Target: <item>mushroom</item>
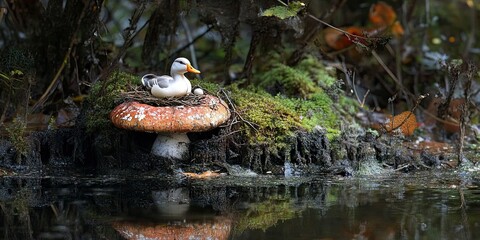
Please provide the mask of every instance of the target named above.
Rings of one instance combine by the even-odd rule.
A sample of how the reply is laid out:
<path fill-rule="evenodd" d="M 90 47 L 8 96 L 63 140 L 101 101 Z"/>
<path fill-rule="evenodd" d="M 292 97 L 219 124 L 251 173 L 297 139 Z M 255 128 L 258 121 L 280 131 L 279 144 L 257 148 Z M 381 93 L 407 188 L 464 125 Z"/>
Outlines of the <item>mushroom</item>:
<path fill-rule="evenodd" d="M 193 106 L 161 106 L 157 107 L 135 101 L 125 102 L 117 106 L 110 114 L 110 118 L 112 122 L 116 127 L 130 130 L 159 133 L 151 149 L 151 153 L 157 156 L 174 159 L 185 159 L 188 154 L 188 145 L 190 141 L 186 133 L 191 132 L 203 132 L 213 129 L 226 122 L 230 116 L 230 112 L 225 102 L 215 96 L 209 95 L 202 95 L 204 96 L 201 100 L 201 104 Z"/>

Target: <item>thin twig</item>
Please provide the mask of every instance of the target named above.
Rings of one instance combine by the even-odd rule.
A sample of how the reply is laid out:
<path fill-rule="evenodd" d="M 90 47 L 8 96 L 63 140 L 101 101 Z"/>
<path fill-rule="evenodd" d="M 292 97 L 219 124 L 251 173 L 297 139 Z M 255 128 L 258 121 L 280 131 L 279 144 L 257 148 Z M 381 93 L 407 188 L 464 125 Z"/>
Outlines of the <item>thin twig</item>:
<path fill-rule="evenodd" d="M 404 88 L 400 81 L 399 80 L 388 67 L 381 58 L 376 52 L 377 51 L 373 50 L 371 52 L 374 57 L 377 61 L 384 69 L 387 73 L 399 87 L 403 89 Z"/>
<path fill-rule="evenodd" d="M 190 47 L 190 45 L 194 44 L 194 43 L 205 35 L 213 29 L 213 26 L 209 26 L 206 31 L 205 31 L 199 35 L 194 38 L 185 45 L 177 49 L 172 53 L 165 58 L 161 60 L 164 61 L 171 58 L 184 50 Z"/>
<path fill-rule="evenodd" d="M 395 169 L 394 171 L 399 171 L 404 169 L 412 165 L 408 164 L 406 164 L 402 166 Z"/>
<path fill-rule="evenodd" d="M 258 129 L 253 125 L 255 124 L 251 122 L 244 119 L 241 115 L 237 110 L 235 106 L 228 95 L 223 88 L 222 90 L 221 88 L 220 93 L 222 93 L 224 95 L 230 107 L 238 118 L 240 118 L 241 121 L 245 123 L 257 132 L 258 132 Z"/>
<path fill-rule="evenodd" d="M 148 21 L 136 32 L 136 25 L 140 19 L 143 13 L 146 8 L 146 2 L 141 2 L 140 6 L 135 9 L 130 20 L 130 26 L 125 29 L 124 42 L 118 53 L 115 58 L 113 58 L 109 65 L 101 72 L 97 78 L 93 81 L 94 83 L 109 76 L 117 66 L 126 53 L 126 52 L 133 42 L 133 39 L 141 32 L 143 28 L 147 25 Z M 107 84 L 110 82 L 107 78 L 104 82 L 103 80 L 101 91 L 98 92 L 103 95 L 103 92 L 106 88 Z"/>

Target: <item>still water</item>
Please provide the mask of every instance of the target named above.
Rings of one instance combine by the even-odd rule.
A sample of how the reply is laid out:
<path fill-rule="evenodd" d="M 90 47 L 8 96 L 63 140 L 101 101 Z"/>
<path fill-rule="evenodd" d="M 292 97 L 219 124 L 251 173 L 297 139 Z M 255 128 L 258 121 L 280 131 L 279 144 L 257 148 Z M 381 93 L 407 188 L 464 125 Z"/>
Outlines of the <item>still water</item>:
<path fill-rule="evenodd" d="M 386 178 L 362 177 L 350 178 L 328 177 L 297 178 L 257 177 L 252 178 L 224 177 L 208 180 L 191 180 L 173 177 L 144 177 L 132 178 L 96 176 L 88 177 L 81 176 L 35 178 L 26 176 L 0 177 L 0 239 L 7 239 L 480 239 L 480 191 L 477 178 L 469 173 L 396 175 Z"/>

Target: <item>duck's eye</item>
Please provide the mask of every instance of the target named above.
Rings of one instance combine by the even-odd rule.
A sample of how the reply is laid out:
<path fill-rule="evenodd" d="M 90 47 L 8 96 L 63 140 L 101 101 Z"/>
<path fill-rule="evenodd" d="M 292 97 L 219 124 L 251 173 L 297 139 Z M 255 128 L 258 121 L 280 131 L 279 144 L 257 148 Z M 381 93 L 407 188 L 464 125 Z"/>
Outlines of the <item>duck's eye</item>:
<path fill-rule="evenodd" d="M 187 64 L 180 60 L 176 60 L 178 61 L 174 61 L 181 64 L 185 65 Z"/>

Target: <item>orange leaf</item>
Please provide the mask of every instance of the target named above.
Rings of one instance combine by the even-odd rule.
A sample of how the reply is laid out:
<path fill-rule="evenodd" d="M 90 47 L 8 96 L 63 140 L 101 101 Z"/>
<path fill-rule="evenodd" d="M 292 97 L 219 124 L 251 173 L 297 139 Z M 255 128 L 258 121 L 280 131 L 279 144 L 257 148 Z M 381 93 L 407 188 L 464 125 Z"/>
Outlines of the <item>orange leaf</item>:
<path fill-rule="evenodd" d="M 184 172 L 183 174 L 188 177 L 196 179 L 205 179 L 217 177 L 221 176 L 223 174 L 219 173 L 210 171 L 207 171 L 200 174 L 194 173 Z"/>
<path fill-rule="evenodd" d="M 410 111 L 405 111 L 393 117 L 389 116 L 384 126 L 387 132 L 391 132 L 399 128 L 403 134 L 404 136 L 408 136 L 412 135 L 414 131 L 418 126 L 415 115 Z"/>
<path fill-rule="evenodd" d="M 370 22 L 375 25 L 381 27 L 385 27 L 390 26 L 394 23 L 397 18 L 397 16 L 395 12 L 391 6 L 384 2 L 379 2 L 377 3 L 372 5 L 370 9 L 369 16 Z"/>
<path fill-rule="evenodd" d="M 396 37 L 399 37 L 403 35 L 404 34 L 404 30 L 402 26 L 399 21 L 395 21 L 393 25 L 391 26 L 391 30 L 392 34 Z"/>
<path fill-rule="evenodd" d="M 354 26 L 350 27 L 343 28 L 341 29 L 351 34 L 351 35 L 348 36 L 344 33 L 332 28 L 328 28 L 324 30 L 324 38 L 327 45 L 333 49 L 338 50 L 344 49 L 352 45 L 355 41 L 359 42 L 363 42 L 362 39 L 357 37 L 358 36 L 362 37 L 363 35 L 364 37 L 363 30 L 364 29 L 357 27 Z"/>
<path fill-rule="evenodd" d="M 372 5 L 370 9 L 369 15 L 369 19 L 371 23 L 375 26 L 377 30 L 387 30 L 396 37 L 400 37 L 404 34 L 404 30 L 402 26 L 398 20 L 397 22 L 397 16 L 395 12 L 391 6 L 384 2 L 379 2 Z"/>

